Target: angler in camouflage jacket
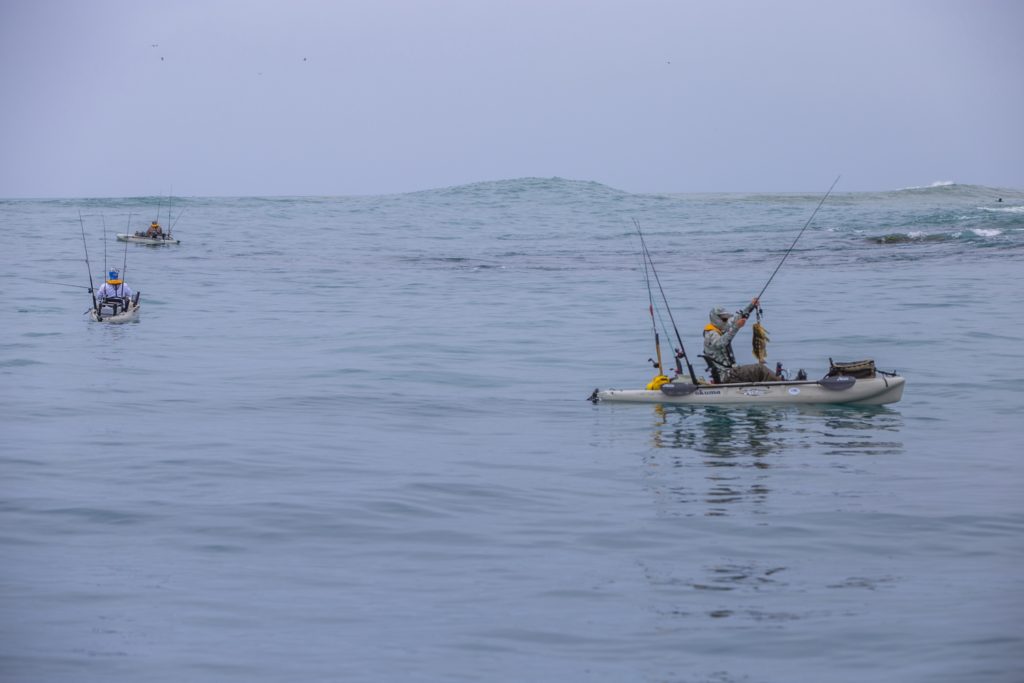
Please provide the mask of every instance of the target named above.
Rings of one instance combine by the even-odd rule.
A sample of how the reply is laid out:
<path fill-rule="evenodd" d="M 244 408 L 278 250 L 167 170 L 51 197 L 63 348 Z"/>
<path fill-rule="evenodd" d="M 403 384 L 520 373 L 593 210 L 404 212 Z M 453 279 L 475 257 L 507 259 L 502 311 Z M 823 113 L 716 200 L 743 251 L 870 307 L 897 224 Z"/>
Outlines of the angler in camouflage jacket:
<path fill-rule="evenodd" d="M 737 365 L 731 342 L 753 310 L 757 307 L 758 299 L 754 298 L 744 309 L 731 314 L 723 307 L 717 306 L 711 309 L 709 316 L 710 323 L 704 329 L 704 356 L 708 363 L 716 383 L 728 383 L 774 381 L 781 380 L 763 364 Z"/>

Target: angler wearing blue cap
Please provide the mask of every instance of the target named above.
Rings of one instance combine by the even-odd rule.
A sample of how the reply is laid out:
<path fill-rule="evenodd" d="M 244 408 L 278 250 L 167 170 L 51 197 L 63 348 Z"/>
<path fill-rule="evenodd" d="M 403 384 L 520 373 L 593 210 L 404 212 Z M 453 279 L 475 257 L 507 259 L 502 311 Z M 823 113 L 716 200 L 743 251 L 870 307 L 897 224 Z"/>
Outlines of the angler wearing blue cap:
<path fill-rule="evenodd" d="M 111 269 L 105 282 L 95 293 L 97 301 L 101 306 L 109 300 L 115 300 L 122 308 L 126 308 L 123 302 L 129 301 L 133 295 L 132 290 L 119 278 L 119 272 L 115 269 Z"/>

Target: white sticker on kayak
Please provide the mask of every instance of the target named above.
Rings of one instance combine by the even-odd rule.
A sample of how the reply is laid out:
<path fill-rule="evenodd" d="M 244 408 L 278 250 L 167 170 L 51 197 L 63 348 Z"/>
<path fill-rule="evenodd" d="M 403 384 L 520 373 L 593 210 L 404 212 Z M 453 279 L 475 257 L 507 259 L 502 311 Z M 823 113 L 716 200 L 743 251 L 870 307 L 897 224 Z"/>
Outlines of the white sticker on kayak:
<path fill-rule="evenodd" d="M 794 396 L 800 394 L 800 389 L 797 387 L 791 387 L 787 390 L 789 394 Z"/>

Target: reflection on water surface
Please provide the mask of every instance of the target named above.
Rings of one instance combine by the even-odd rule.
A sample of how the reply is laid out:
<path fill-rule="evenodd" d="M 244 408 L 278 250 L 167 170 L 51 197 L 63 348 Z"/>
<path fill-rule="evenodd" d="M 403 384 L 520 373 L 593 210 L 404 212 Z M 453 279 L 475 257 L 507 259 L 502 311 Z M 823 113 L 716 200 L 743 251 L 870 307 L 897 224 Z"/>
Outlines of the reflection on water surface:
<path fill-rule="evenodd" d="M 815 465 L 849 467 L 847 462 L 833 460 L 835 456 L 891 456 L 903 453 L 903 444 L 898 437 L 903 424 L 900 412 L 884 407 L 816 406 L 812 407 L 695 407 L 654 405 L 651 426 L 651 449 L 644 454 L 644 461 L 650 468 L 656 491 L 675 502 L 673 515 L 727 515 L 731 506 L 742 503 L 753 507 L 755 513 L 772 492 L 772 469 L 782 466 L 799 467 L 807 464 L 809 456 Z M 786 458 L 799 453 L 801 458 Z"/>

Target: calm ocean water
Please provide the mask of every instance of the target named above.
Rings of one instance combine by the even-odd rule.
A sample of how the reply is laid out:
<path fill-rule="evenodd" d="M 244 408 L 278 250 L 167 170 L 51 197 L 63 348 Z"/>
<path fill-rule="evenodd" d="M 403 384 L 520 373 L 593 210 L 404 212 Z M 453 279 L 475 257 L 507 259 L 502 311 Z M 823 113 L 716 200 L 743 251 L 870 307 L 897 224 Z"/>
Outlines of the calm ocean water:
<path fill-rule="evenodd" d="M 586 402 L 594 387 L 638 387 L 650 380 L 653 347 L 634 217 L 642 226 L 689 354 L 695 357 L 710 306 L 740 307 L 759 291 L 822 197 L 814 194 L 637 195 L 584 181 L 525 179 L 376 197 L 175 199 L 177 247 L 122 246 L 113 235 L 149 222 L 161 199 L 0 200 L 7 320 L 0 330 L 0 512 L 0 681 L 627 681 L 743 683 L 806 681 L 1021 681 L 1024 669 L 1023 365 L 1024 191 L 956 185 L 830 196 L 763 297 L 770 361 L 820 376 L 834 360 L 870 359 L 909 378 L 903 402 L 880 408 L 666 408 Z M 88 293 L 59 284 L 86 285 L 79 211 L 83 216 L 95 282 L 106 264 L 127 264 L 126 281 L 143 295 L 140 322 L 116 327 L 87 321 Z M 749 361 L 749 331 L 735 345 Z"/>

